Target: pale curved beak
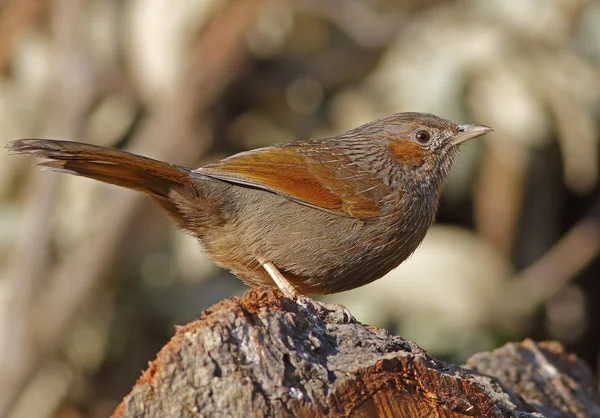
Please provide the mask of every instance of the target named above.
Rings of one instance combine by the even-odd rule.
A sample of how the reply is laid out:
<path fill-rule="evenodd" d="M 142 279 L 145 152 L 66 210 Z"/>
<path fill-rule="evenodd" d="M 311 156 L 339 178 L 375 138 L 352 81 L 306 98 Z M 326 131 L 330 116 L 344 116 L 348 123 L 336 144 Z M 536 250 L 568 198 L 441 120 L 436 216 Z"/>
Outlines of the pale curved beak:
<path fill-rule="evenodd" d="M 453 145 L 457 145 L 466 141 L 486 134 L 494 130 L 490 127 L 481 125 L 463 124 L 465 125 L 458 125 L 458 132 L 451 141 Z"/>

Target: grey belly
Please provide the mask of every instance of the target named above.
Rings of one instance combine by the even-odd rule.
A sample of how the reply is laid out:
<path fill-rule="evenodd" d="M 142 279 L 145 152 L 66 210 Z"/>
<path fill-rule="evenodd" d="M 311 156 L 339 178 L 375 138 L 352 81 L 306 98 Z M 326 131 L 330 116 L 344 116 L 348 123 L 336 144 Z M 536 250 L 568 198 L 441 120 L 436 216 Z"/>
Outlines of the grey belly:
<path fill-rule="evenodd" d="M 236 230 L 237 249 L 244 258 L 271 262 L 299 288 L 311 293 L 331 293 L 353 288 L 370 282 L 380 277 L 396 266 L 412 252 L 416 246 L 408 245 L 404 232 L 390 218 L 387 225 L 383 220 L 362 221 L 334 214 L 299 204 L 276 194 L 256 189 L 235 188 L 231 197 L 239 201 L 235 218 Z"/>

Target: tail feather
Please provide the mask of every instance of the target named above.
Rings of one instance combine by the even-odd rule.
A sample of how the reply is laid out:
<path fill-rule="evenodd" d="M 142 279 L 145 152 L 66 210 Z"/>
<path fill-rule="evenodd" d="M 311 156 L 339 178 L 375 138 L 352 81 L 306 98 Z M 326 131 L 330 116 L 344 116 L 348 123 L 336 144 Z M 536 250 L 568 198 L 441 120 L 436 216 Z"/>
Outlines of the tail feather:
<path fill-rule="evenodd" d="M 182 187 L 195 189 L 191 180 L 189 169 L 127 152 L 93 145 L 69 141 L 38 139 L 21 139 L 7 143 L 6 148 L 17 154 L 26 154 L 52 160 L 39 163 L 43 170 L 47 170 L 77 175 L 144 192 L 151 196 L 177 220 L 182 221 L 180 212 L 170 199 L 169 193 L 173 188 Z"/>
<path fill-rule="evenodd" d="M 127 152 L 93 145 L 67 141 L 39 139 L 21 139 L 7 143 L 6 147 L 14 153 L 31 155 L 54 160 L 37 163 L 44 170 L 60 172 L 91 178 L 112 184 L 145 192 L 151 195 L 166 197 L 173 184 L 191 185 L 189 170 L 185 168 Z"/>

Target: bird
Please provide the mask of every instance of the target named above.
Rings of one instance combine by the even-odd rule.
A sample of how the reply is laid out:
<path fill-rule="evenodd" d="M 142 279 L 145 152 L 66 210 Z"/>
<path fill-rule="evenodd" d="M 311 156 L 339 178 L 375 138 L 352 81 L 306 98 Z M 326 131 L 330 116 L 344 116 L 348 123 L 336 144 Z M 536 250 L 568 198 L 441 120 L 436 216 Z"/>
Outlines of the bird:
<path fill-rule="evenodd" d="M 464 142 L 494 130 L 484 125 L 461 124 L 427 113 L 405 112 L 385 116 L 335 136 L 312 140 L 283 143 L 239 153 L 216 162 L 193 169 L 156 160 L 124 151 L 84 143 L 49 139 L 21 139 L 9 142 L 6 146 L 10 152 L 44 158 L 41 169 L 85 177 L 146 193 L 183 229 L 199 240 L 212 260 L 251 286 L 277 286 L 286 297 L 294 298 L 336 293 L 360 287 L 380 278 L 399 265 L 417 249 L 434 220 L 442 189 L 458 152 Z"/>

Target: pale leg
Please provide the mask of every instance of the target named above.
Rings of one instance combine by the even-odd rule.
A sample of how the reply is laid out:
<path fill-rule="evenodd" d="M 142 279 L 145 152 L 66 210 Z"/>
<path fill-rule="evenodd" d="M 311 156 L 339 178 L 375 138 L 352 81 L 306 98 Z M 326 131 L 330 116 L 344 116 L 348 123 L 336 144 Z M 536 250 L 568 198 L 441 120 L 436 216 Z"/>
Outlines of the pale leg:
<path fill-rule="evenodd" d="M 352 321 L 353 317 L 347 308 L 341 305 L 331 305 L 316 301 L 308 297 L 299 294 L 293 286 L 274 265 L 272 262 L 261 262 L 261 264 L 285 296 L 297 301 L 297 303 L 303 306 L 312 305 L 316 311 L 325 311 L 339 314 L 341 318 L 340 323 L 346 323 Z"/>
<path fill-rule="evenodd" d="M 283 275 L 275 266 L 272 262 L 265 262 L 261 264 L 285 296 L 293 299 L 297 299 L 298 293 L 293 286 Z"/>

